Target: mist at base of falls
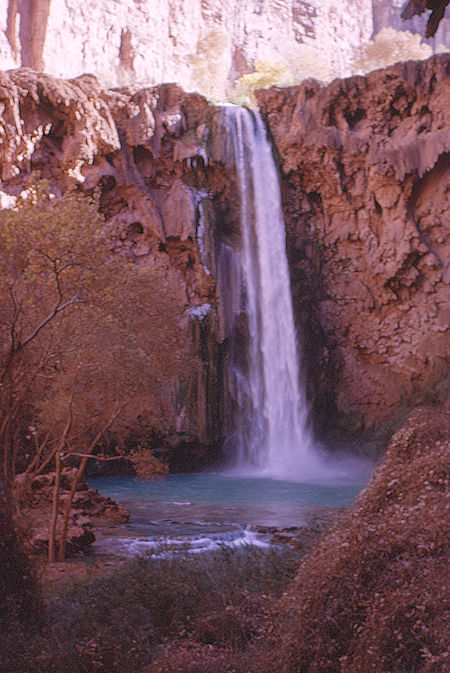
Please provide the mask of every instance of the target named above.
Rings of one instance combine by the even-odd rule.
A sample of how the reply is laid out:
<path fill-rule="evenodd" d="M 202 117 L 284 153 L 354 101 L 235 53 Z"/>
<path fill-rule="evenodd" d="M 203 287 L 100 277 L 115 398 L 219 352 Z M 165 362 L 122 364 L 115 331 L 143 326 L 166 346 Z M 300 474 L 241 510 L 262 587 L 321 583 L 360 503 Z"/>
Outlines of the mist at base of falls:
<path fill-rule="evenodd" d="M 312 513 L 347 505 L 366 483 L 374 465 L 356 457 L 332 455 L 316 443 L 308 426 L 308 406 L 301 376 L 286 254 L 286 239 L 277 173 L 263 123 L 258 112 L 236 107 L 222 109 L 222 124 L 228 163 L 235 167 L 239 189 L 240 231 L 233 245 L 227 239 L 219 242 L 217 258 L 217 280 L 223 326 L 229 342 L 227 365 L 224 373 L 228 428 L 224 449 L 226 469 L 195 474 L 170 475 L 160 481 L 143 482 L 132 478 L 103 478 L 89 482 L 103 494 L 114 498 L 131 513 L 129 524 L 103 527 L 94 548 L 98 551 L 122 555 L 169 555 L 187 551 L 192 553 L 210 551 L 226 546 L 237 548 L 243 545 L 267 546 L 271 543 L 270 530 L 296 529 L 306 524 Z"/>

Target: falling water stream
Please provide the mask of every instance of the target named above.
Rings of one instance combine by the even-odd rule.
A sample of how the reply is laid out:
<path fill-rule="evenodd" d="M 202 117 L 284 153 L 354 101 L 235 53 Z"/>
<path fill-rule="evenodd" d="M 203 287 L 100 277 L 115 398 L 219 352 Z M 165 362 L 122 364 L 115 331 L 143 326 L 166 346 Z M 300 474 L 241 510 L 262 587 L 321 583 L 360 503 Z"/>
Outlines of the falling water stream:
<path fill-rule="evenodd" d="M 288 478 L 310 476 L 318 468 L 312 436 L 307 426 L 308 409 L 304 392 L 300 385 L 297 345 L 286 253 L 285 227 L 283 217 L 277 171 L 264 125 L 258 112 L 231 106 L 224 109 L 224 124 L 227 136 L 231 141 L 232 160 L 235 165 L 239 188 L 240 208 L 241 250 L 237 253 L 240 267 L 240 301 L 236 302 L 239 312 L 243 311 L 247 318 L 248 329 L 245 368 L 235 363 L 243 358 L 231 358 L 238 399 L 236 418 L 236 467 L 241 470 Z"/>
<path fill-rule="evenodd" d="M 222 301 L 222 318 L 231 337 L 228 370 L 228 389 L 233 401 L 227 445 L 233 457 L 232 466 L 221 472 L 192 475 L 172 475 L 160 482 L 141 483 L 129 478 L 100 479 L 92 482 L 101 492 L 114 498 L 127 507 L 132 516 L 128 525 L 103 530 L 97 548 L 123 554 L 153 553 L 163 540 L 173 549 L 187 546 L 191 551 L 201 551 L 225 544 L 266 544 L 260 527 L 300 526 L 316 506 L 335 507 L 348 503 L 367 480 L 370 466 L 354 461 L 329 461 L 315 444 L 307 423 L 308 409 L 299 371 L 299 361 L 287 263 L 285 234 L 277 172 L 263 122 L 258 112 L 232 106 L 223 108 L 221 122 L 226 141 L 226 160 L 235 167 L 239 190 L 240 233 L 233 245 L 223 240 L 218 257 L 218 286 Z"/>

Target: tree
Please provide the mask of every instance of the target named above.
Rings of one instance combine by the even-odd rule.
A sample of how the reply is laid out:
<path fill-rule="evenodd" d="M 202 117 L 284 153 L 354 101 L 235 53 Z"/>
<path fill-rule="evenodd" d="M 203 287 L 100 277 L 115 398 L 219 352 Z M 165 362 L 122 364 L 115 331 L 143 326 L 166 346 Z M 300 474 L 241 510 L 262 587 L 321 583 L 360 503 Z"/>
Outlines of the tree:
<path fill-rule="evenodd" d="M 242 75 L 236 82 L 231 94 L 231 99 L 233 103 L 250 107 L 257 107 L 257 102 L 254 94 L 255 90 L 272 86 L 285 87 L 300 83 L 306 79 L 313 78 L 323 82 L 331 80 L 333 75 L 331 67 L 324 61 L 320 51 L 311 46 L 305 45 L 299 45 L 294 49 L 290 49 L 284 56 L 283 62 L 273 63 L 267 60 L 256 60 L 254 64 L 254 72 Z"/>
<path fill-rule="evenodd" d="M 220 101 L 224 100 L 225 94 L 225 86 L 229 65 L 226 56 L 229 46 L 230 39 L 226 32 L 222 29 L 213 29 L 205 36 L 198 40 L 195 53 L 187 57 L 186 60 L 190 68 L 191 74 L 191 87 L 199 91 L 211 101 Z"/>
<path fill-rule="evenodd" d="M 54 465 L 55 483 L 50 530 L 49 557 L 55 559 L 57 522 L 60 505 L 59 480 L 63 464 L 78 462 L 78 467 L 64 511 L 60 543 L 60 557 L 64 556 L 69 515 L 75 489 L 89 458 L 108 434 L 115 446 L 123 448 L 127 435 L 155 427 L 161 423 L 153 411 L 163 383 L 188 374 L 189 352 L 180 329 L 173 330 L 180 308 L 166 273 L 160 268 L 143 269 L 111 253 L 96 200 L 73 190 L 60 197 L 53 196 L 45 183 L 31 184 L 13 209 L 0 213 L 0 260 L 3 273 L 0 279 L 0 439 L 5 494 L 10 499 L 17 460 L 26 461 L 26 472 L 32 476 Z"/>

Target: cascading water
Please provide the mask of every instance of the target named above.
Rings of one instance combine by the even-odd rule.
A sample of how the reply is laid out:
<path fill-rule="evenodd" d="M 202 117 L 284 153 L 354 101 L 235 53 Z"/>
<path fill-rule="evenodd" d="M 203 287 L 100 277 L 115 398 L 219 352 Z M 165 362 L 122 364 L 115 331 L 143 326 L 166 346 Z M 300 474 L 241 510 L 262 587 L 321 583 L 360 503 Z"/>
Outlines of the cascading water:
<path fill-rule="evenodd" d="M 285 231 L 277 172 L 263 122 L 258 112 L 236 107 L 227 107 L 223 109 L 225 131 L 228 138 L 227 159 L 234 163 L 239 187 L 241 240 L 240 250 L 232 252 L 227 245 L 222 250 L 222 268 L 226 267 L 227 279 L 222 279 L 222 287 L 231 281 L 235 288 L 227 310 L 233 314 L 227 321 L 234 320 L 235 326 L 245 318 L 246 357 L 242 357 L 242 340 L 235 340 L 234 350 L 231 354 L 229 375 L 236 403 L 233 437 L 236 468 L 286 478 L 302 478 L 317 473 L 317 457 L 314 451 L 312 438 L 307 426 L 307 406 L 304 393 L 299 384 L 299 366 L 286 251 Z M 229 287 L 227 293 L 230 301 Z"/>
<path fill-rule="evenodd" d="M 194 552 L 252 544 L 267 546 L 268 542 L 257 528 L 297 526 L 308 521 L 305 514 L 316 506 L 344 506 L 368 479 L 359 464 L 349 471 L 350 465 L 332 465 L 317 455 L 307 426 L 307 405 L 299 380 L 298 358 L 285 247 L 285 232 L 276 170 L 264 126 L 258 113 L 232 107 L 223 109 L 220 142 L 225 141 L 225 156 L 219 156 L 234 167 L 238 182 L 240 219 L 239 233 L 234 229 L 234 217 L 223 218 L 222 238 L 216 250 L 216 272 L 223 336 L 229 344 L 224 376 L 228 394 L 224 396 L 225 417 L 229 422 L 228 447 L 235 457 L 235 475 L 215 473 L 171 475 L 162 481 L 148 483 L 129 478 L 102 479 L 98 486 L 104 494 L 124 503 L 131 513 L 130 523 L 102 532 L 96 545 L 99 550 L 120 555 L 148 554 L 163 556 L 175 554 L 177 548 Z"/>

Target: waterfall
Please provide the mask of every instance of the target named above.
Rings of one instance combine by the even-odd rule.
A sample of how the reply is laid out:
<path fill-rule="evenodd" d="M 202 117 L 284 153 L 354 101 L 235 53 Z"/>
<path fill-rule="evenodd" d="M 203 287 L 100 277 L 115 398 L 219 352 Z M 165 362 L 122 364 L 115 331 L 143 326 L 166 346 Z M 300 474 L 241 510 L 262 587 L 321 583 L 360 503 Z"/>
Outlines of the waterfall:
<path fill-rule="evenodd" d="M 308 477 L 316 472 L 317 461 L 310 432 L 307 427 L 308 410 L 304 392 L 299 382 L 299 363 L 286 252 L 285 228 L 282 211 L 277 171 L 264 125 L 258 112 L 236 107 L 225 107 L 223 111 L 223 122 L 228 140 L 227 157 L 235 166 L 240 198 L 240 246 L 222 245 L 220 267 L 223 271 L 219 285 L 225 298 L 226 321 L 234 327 L 229 366 L 229 387 L 234 397 L 233 430 L 231 434 L 236 466 L 239 470 L 286 478 Z"/>

